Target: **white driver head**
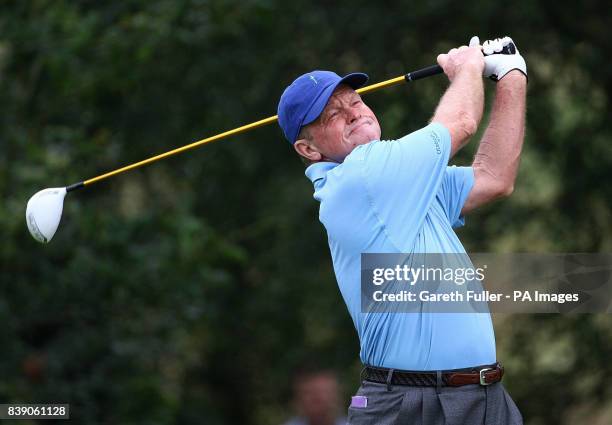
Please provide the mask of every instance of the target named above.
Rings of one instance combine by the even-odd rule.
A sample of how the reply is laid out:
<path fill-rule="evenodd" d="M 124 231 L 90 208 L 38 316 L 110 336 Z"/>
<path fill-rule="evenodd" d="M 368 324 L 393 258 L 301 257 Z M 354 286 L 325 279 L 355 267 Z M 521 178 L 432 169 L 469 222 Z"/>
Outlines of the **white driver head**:
<path fill-rule="evenodd" d="M 55 234 L 61 218 L 63 207 L 63 202 L 67 192 L 65 187 L 61 188 L 50 188 L 42 190 L 33 195 L 28 202 L 26 210 L 26 220 L 28 228 L 32 236 L 38 241 L 42 243 L 46 243 L 50 241 Z"/>

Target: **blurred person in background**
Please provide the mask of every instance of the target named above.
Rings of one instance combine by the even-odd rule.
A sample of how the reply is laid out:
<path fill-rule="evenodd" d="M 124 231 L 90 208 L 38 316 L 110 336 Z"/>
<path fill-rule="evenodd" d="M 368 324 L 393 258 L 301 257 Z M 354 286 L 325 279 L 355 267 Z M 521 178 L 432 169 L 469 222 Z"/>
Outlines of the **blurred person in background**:
<path fill-rule="evenodd" d="M 282 425 L 347 425 L 346 418 L 340 414 L 340 399 L 338 379 L 335 373 L 331 370 L 310 368 L 301 370 L 295 374 L 293 382 L 293 402 L 297 415 L 286 422 Z"/>

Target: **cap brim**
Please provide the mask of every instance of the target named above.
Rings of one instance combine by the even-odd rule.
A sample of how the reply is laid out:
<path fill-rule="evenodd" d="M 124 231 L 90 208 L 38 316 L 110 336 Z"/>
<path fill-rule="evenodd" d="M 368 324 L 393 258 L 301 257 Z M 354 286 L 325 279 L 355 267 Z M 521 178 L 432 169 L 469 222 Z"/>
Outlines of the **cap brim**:
<path fill-rule="evenodd" d="M 348 84 L 352 89 L 357 89 L 365 85 L 369 78 L 367 74 L 361 73 L 350 73 L 341 78 L 339 81 L 334 83 L 327 87 L 315 101 L 308 112 L 305 116 L 303 121 L 300 126 L 300 128 L 311 123 L 317 119 L 323 111 L 333 93 L 339 84 Z"/>
<path fill-rule="evenodd" d="M 369 78 L 367 74 L 363 73 L 350 73 L 345 76 L 341 79 L 339 84 L 344 83 L 350 85 L 354 89 L 360 88 L 366 84 Z"/>

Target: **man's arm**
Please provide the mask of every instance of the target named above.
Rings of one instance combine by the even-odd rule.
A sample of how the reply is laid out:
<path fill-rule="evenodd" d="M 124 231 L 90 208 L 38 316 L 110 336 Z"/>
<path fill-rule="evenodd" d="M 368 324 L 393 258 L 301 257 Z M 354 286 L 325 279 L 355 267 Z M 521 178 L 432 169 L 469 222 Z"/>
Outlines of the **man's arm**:
<path fill-rule="evenodd" d="M 470 137 L 474 135 L 482 118 L 484 103 L 484 91 L 482 77 L 484 66 L 484 59 L 481 49 L 475 36 L 470 43 L 471 47 L 463 46 L 457 49 L 453 49 L 447 54 L 442 54 L 437 57 L 438 62 L 451 82 L 451 84 L 441 99 L 433 117 L 431 121 L 440 123 L 447 128 L 451 136 L 451 157 L 469 141 Z"/>
<path fill-rule="evenodd" d="M 527 78 L 521 71 L 513 70 L 497 83 L 496 93 L 490 121 L 481 141 L 472 166 L 474 171 L 474 185 L 460 213 L 464 214 L 484 204 L 501 197 L 508 196 L 512 193 L 517 173 L 525 129 L 526 90 Z"/>

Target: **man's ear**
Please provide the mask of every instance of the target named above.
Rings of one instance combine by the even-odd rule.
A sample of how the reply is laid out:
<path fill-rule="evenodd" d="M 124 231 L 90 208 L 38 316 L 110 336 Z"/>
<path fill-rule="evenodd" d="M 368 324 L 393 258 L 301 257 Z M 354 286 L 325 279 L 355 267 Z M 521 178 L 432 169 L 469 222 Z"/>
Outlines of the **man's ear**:
<path fill-rule="evenodd" d="M 312 143 L 308 143 L 307 139 L 299 139 L 293 144 L 294 148 L 299 155 L 312 162 L 316 162 L 320 161 L 323 157 L 322 155 Z"/>

